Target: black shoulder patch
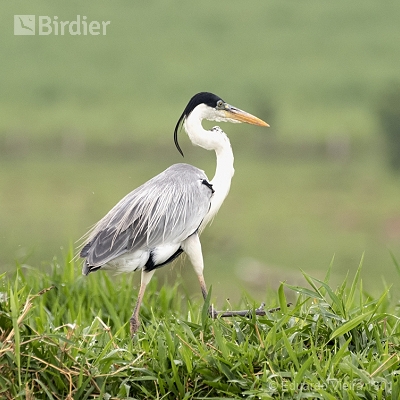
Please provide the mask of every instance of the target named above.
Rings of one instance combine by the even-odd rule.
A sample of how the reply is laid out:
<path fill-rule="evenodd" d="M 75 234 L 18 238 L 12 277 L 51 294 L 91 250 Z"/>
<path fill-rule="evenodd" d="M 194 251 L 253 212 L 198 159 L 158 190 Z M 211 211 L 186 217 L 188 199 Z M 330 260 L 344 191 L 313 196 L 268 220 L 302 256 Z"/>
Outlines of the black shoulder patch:
<path fill-rule="evenodd" d="M 161 267 L 173 261 L 183 252 L 182 248 L 179 248 L 178 250 L 165 261 L 164 262 L 159 264 L 155 264 L 152 252 L 150 252 L 150 256 L 144 267 L 144 271 L 148 272 L 160 267 Z"/>
<path fill-rule="evenodd" d="M 150 254 L 148 259 L 145 265 L 145 271 L 150 271 L 156 268 L 156 266 L 153 257 L 153 251 L 150 251 Z"/>
<path fill-rule="evenodd" d="M 211 183 L 204 179 L 202 180 L 202 184 L 203 184 L 209 188 L 212 192 L 214 195 L 215 190 L 214 192 L 213 185 Z"/>

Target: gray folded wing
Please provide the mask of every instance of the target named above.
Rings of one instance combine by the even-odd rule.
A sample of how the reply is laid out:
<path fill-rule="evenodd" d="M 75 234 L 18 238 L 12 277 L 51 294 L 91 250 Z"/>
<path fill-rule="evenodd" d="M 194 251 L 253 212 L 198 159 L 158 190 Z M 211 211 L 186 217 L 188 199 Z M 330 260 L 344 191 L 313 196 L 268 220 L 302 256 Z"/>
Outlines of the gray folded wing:
<path fill-rule="evenodd" d="M 210 203 L 213 191 L 204 172 L 188 164 L 175 164 L 127 195 L 102 219 L 97 223 L 89 234 L 86 245 L 82 249 L 80 255 L 86 259 L 86 265 L 96 269 L 126 252 L 132 252 L 142 249 L 153 249 L 160 245 L 181 242 L 196 231 L 210 208 Z"/>

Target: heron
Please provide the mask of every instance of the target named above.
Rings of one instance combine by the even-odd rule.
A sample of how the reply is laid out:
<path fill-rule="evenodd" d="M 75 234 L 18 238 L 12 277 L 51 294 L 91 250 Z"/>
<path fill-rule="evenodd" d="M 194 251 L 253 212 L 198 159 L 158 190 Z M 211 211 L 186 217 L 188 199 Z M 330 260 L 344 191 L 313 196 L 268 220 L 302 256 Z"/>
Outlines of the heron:
<path fill-rule="evenodd" d="M 174 144 L 183 157 L 183 152 L 178 141 L 178 131 L 183 127 L 193 145 L 216 152 L 216 170 L 213 179 L 209 180 L 204 171 L 194 166 L 183 163 L 174 164 L 128 194 L 113 207 L 85 236 L 85 241 L 80 251 L 80 257 L 84 258 L 82 272 L 84 276 L 101 269 L 122 272 L 141 271 L 141 281 L 136 303 L 130 322 L 130 330 L 133 337 L 140 325 L 139 312 L 146 289 L 156 269 L 172 262 L 183 253 L 187 255 L 196 273 L 204 300 L 208 294 L 203 272 L 204 266 L 200 235 L 204 228 L 215 216 L 229 192 L 232 178 L 234 174 L 234 158 L 232 148 L 228 137 L 220 127 L 216 126 L 209 130 L 203 128 L 202 121 L 207 120 L 220 122 L 245 123 L 268 127 L 266 122 L 244 111 L 229 104 L 213 93 L 199 92 L 191 98 L 177 122 L 174 131 Z"/>

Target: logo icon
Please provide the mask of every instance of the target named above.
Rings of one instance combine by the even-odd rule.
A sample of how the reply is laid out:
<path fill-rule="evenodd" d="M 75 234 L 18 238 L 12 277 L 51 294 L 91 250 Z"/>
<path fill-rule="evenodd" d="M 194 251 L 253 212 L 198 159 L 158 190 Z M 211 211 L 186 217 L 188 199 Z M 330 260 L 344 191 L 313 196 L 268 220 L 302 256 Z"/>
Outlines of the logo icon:
<path fill-rule="evenodd" d="M 14 35 L 35 35 L 35 15 L 14 15 Z"/>

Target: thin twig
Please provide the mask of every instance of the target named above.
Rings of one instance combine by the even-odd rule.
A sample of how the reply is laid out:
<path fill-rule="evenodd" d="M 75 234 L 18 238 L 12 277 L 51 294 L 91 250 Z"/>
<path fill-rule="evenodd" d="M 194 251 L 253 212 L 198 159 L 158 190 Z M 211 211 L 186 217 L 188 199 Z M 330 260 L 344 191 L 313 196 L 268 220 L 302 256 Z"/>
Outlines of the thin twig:
<path fill-rule="evenodd" d="M 215 320 L 216 317 L 233 317 L 235 316 L 250 317 L 253 313 L 257 316 L 264 316 L 268 314 L 268 313 L 272 313 L 277 312 L 281 310 L 280 307 L 275 308 L 267 310 L 264 310 L 265 304 L 266 303 L 262 303 L 259 308 L 255 309 L 254 311 L 252 310 L 227 311 L 221 312 L 222 311 L 217 311 L 213 309 L 212 316 Z M 289 308 L 292 304 L 293 303 L 288 303 L 287 305 Z"/>
<path fill-rule="evenodd" d="M 390 360 L 395 357 L 397 358 L 397 362 L 399 360 L 399 356 L 395 353 L 394 353 L 384 362 L 373 372 L 370 375 L 371 378 L 375 376 L 378 372 L 382 372 L 381 371 Z M 387 369 L 388 367 L 384 368 Z"/>

